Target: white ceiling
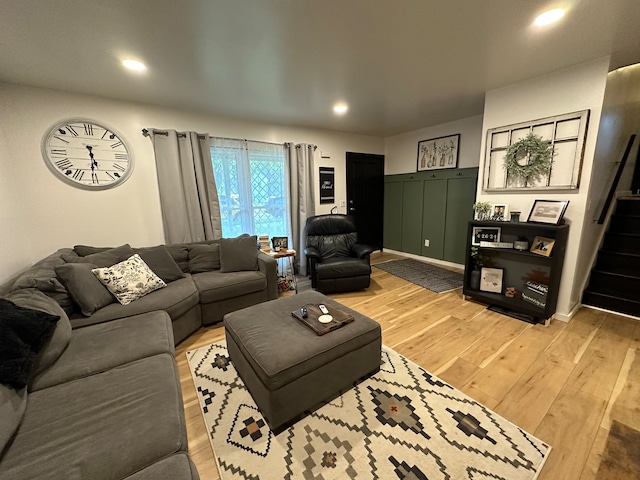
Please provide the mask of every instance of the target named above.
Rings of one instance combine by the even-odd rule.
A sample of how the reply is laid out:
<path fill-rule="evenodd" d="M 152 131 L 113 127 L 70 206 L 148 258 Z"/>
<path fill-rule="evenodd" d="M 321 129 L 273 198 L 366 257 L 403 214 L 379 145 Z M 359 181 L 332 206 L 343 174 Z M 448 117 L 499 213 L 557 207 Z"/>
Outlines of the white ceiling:
<path fill-rule="evenodd" d="M 202 113 L 286 125 L 294 125 L 387 136 L 482 113 L 485 91 L 611 54 L 613 68 L 640 61 L 640 0 L 629 0 L 393 0 L 0 0 L 0 81 L 10 82 L 172 107 Z M 534 28 L 530 25 L 537 14 L 556 5 L 569 9 L 562 22 L 546 28 Z M 145 74 L 131 74 L 120 67 L 122 57 L 140 58 L 149 68 Z M 351 106 L 345 117 L 335 117 L 331 106 L 341 100 Z"/>

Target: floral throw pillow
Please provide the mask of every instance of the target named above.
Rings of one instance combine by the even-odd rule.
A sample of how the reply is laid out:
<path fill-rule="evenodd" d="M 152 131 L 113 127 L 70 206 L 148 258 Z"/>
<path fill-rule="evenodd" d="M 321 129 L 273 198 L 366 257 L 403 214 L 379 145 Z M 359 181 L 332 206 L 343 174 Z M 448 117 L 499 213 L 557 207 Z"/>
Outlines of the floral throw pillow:
<path fill-rule="evenodd" d="M 153 291 L 166 286 L 165 282 L 155 274 L 141 258 L 138 254 L 134 254 L 126 260 L 114 265 L 110 267 L 91 269 L 94 274 L 116 298 L 123 305 L 127 305 L 136 300 Z"/>

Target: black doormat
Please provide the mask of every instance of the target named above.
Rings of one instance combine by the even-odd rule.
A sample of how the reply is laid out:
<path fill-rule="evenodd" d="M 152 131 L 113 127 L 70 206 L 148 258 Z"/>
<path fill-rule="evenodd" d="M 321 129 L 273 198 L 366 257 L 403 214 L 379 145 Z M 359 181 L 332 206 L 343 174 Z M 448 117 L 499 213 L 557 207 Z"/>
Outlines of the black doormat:
<path fill-rule="evenodd" d="M 463 287 L 463 274 L 444 269 L 427 263 L 412 259 L 403 259 L 401 260 L 394 260 L 387 262 L 373 265 L 373 266 L 405 280 L 437 293 L 440 293 Z"/>

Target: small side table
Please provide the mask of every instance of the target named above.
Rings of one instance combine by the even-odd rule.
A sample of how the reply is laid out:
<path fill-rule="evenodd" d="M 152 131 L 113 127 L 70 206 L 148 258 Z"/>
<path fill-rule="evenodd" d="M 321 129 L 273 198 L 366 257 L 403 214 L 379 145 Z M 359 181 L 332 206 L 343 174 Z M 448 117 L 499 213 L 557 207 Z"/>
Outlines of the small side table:
<path fill-rule="evenodd" d="M 298 291 L 297 280 L 295 275 L 294 260 L 296 255 L 296 251 L 292 249 L 286 250 L 282 249 L 278 251 L 270 250 L 262 250 L 260 251 L 266 254 L 277 260 L 284 258 L 288 258 L 288 264 L 292 274 L 295 292 L 297 295 Z"/>

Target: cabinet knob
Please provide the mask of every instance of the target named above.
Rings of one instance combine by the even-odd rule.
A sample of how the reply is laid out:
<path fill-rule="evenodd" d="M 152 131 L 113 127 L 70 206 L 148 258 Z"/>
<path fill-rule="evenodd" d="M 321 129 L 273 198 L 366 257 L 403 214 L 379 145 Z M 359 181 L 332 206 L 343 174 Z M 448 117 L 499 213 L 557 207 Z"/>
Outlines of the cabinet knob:
<path fill-rule="evenodd" d="M 436 176 L 437 175 L 433 174 L 432 173 L 431 178 L 435 178 Z"/>

